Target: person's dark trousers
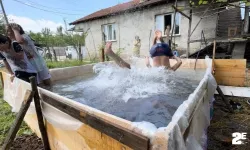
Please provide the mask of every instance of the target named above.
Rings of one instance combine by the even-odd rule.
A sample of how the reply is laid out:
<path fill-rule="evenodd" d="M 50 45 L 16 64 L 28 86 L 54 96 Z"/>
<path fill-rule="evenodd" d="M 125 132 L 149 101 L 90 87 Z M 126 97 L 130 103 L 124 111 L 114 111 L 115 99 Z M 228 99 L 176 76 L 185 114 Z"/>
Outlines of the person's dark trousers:
<path fill-rule="evenodd" d="M 27 82 L 30 82 L 29 78 L 33 76 L 36 77 L 37 74 L 35 73 L 31 73 L 20 71 L 15 71 L 15 77 L 16 77 Z"/>

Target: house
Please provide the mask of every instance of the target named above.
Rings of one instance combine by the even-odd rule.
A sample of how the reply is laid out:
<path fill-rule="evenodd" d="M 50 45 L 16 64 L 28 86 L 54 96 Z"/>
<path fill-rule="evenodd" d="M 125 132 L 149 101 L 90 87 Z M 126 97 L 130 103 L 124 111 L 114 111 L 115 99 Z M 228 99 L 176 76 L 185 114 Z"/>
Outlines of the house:
<path fill-rule="evenodd" d="M 66 57 L 70 59 L 79 59 L 78 52 L 74 47 L 75 46 L 66 46 L 66 51 L 65 49 L 66 55 Z M 86 50 L 84 46 L 81 46 L 81 50 L 82 56 L 83 59 L 87 57 L 86 52 Z"/>
<path fill-rule="evenodd" d="M 226 4 L 212 4 L 202 5 L 198 7 L 192 7 L 192 14 L 190 13 L 191 8 L 188 0 L 179 0 L 177 3 L 177 8 L 182 11 L 182 14 L 177 12 L 174 19 L 174 10 L 175 0 L 133 0 L 131 1 L 100 10 L 77 20 L 70 23 L 70 25 L 75 25 L 74 29 L 86 31 L 88 34 L 85 40 L 86 47 L 93 56 L 98 54 L 98 49 L 104 41 L 112 41 L 114 50 L 123 49 L 122 56 L 131 56 L 134 47 L 133 43 L 136 36 L 138 36 L 141 40 L 140 55 L 143 56 L 147 55 L 152 43 L 154 36 L 154 32 L 157 28 L 164 33 L 167 25 L 170 25 L 172 30 L 174 22 L 175 23 L 175 27 L 172 40 L 176 49 L 181 53 L 185 53 L 187 49 L 188 45 L 190 45 L 189 54 L 201 49 L 201 34 L 203 31 L 206 41 L 212 41 L 215 39 L 223 39 L 228 40 L 229 38 L 233 38 L 241 36 L 242 25 L 241 16 L 241 11 L 239 7 Z M 189 23 L 191 23 L 191 29 L 189 33 Z M 192 19 L 187 19 L 190 15 Z M 189 34 L 190 36 L 191 34 L 189 42 L 188 41 Z"/>

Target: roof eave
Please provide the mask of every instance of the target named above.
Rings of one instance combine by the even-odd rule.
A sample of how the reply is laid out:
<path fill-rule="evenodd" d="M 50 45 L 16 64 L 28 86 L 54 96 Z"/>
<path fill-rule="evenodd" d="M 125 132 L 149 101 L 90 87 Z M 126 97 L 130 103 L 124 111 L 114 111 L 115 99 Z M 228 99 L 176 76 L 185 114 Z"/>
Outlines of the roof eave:
<path fill-rule="evenodd" d="M 112 14 L 104 15 L 92 18 L 84 20 L 77 20 L 73 22 L 69 23 L 69 25 L 75 25 L 77 24 L 86 22 L 98 19 L 107 17 L 120 14 L 126 12 L 126 11 L 130 11 L 146 7 L 151 6 L 160 5 L 158 4 L 166 3 L 166 1 L 158 1 L 160 2 L 153 3 L 149 5 L 144 5 L 146 4 L 139 5 L 133 8 L 128 9 L 117 12 Z"/>

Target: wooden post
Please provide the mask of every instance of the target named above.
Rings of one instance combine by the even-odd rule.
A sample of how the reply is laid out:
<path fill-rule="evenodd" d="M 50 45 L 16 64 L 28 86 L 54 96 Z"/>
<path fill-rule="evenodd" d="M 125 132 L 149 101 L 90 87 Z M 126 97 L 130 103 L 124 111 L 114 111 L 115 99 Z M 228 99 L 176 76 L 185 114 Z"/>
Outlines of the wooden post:
<path fill-rule="evenodd" d="M 82 63 L 82 59 L 84 59 L 82 57 L 81 44 L 79 42 L 79 58 Z"/>
<path fill-rule="evenodd" d="M 170 40 L 169 46 L 170 44 L 172 47 L 172 44 L 174 44 L 172 41 L 173 35 L 175 28 L 175 23 L 176 13 L 176 9 L 174 9 L 174 16 L 173 20 L 174 20 L 173 24 L 172 29 Z M 175 0 L 175 8 L 177 8 L 177 0 Z M 170 48 L 171 48 L 171 47 L 170 46 Z"/>
<path fill-rule="evenodd" d="M 33 98 L 34 94 L 34 92 L 33 91 L 27 90 L 25 94 L 24 100 L 21 107 L 19 112 L 18 113 L 14 122 L 9 131 L 7 136 L 5 140 L 2 148 L 3 150 L 7 150 L 10 149 L 11 145 L 14 140 L 19 129 L 23 120 Z"/>
<path fill-rule="evenodd" d="M 216 41 L 214 40 L 213 48 L 213 52 L 212 63 L 212 74 L 215 74 L 215 70 L 214 63 L 215 58 L 216 46 Z"/>
<path fill-rule="evenodd" d="M 4 82 L 2 72 L 0 72 L 0 76 L 2 85 L 2 88 L 4 88 Z"/>
<path fill-rule="evenodd" d="M 36 79 L 35 77 L 31 77 L 30 80 L 31 85 L 32 89 L 32 90 L 34 93 L 34 100 L 35 106 L 38 122 L 39 127 L 41 134 L 44 146 L 44 149 L 46 150 L 50 150 L 50 148 L 47 134 L 46 129 L 44 125 L 43 115 L 42 113 L 40 101 L 39 95 L 37 87 Z"/>
<path fill-rule="evenodd" d="M 245 6 L 245 10 L 244 23 L 244 34 L 248 34 L 249 26 L 249 7 L 247 6 Z"/>
<path fill-rule="evenodd" d="M 216 89 L 219 94 L 224 102 L 227 106 L 228 108 L 231 113 L 234 113 L 234 111 L 230 105 L 230 104 L 228 100 L 224 95 L 222 91 L 218 85 Z"/>
<path fill-rule="evenodd" d="M 189 57 L 190 45 L 191 29 L 192 19 L 192 8 L 190 11 L 189 23 L 188 36 L 187 46 L 186 57 L 188 58 Z"/>
<path fill-rule="evenodd" d="M 105 60 L 104 48 L 102 48 L 101 51 L 101 62 L 104 62 Z"/>

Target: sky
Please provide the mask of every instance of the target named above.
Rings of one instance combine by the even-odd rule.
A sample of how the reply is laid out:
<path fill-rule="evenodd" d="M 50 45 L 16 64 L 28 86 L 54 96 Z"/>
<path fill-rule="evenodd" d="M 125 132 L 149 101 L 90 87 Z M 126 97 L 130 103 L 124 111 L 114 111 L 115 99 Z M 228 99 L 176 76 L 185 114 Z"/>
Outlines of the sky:
<path fill-rule="evenodd" d="M 115 5 L 119 3 L 124 3 L 130 0 L 3 0 L 3 4 L 7 15 L 11 22 L 15 22 L 21 25 L 24 29 L 26 31 L 41 32 L 42 28 L 47 27 L 51 29 L 52 31 L 56 31 L 56 28 L 60 25 L 64 27 L 64 18 L 68 24 L 69 23 L 74 21 L 85 16 L 101 9 L 109 7 Z"/>

